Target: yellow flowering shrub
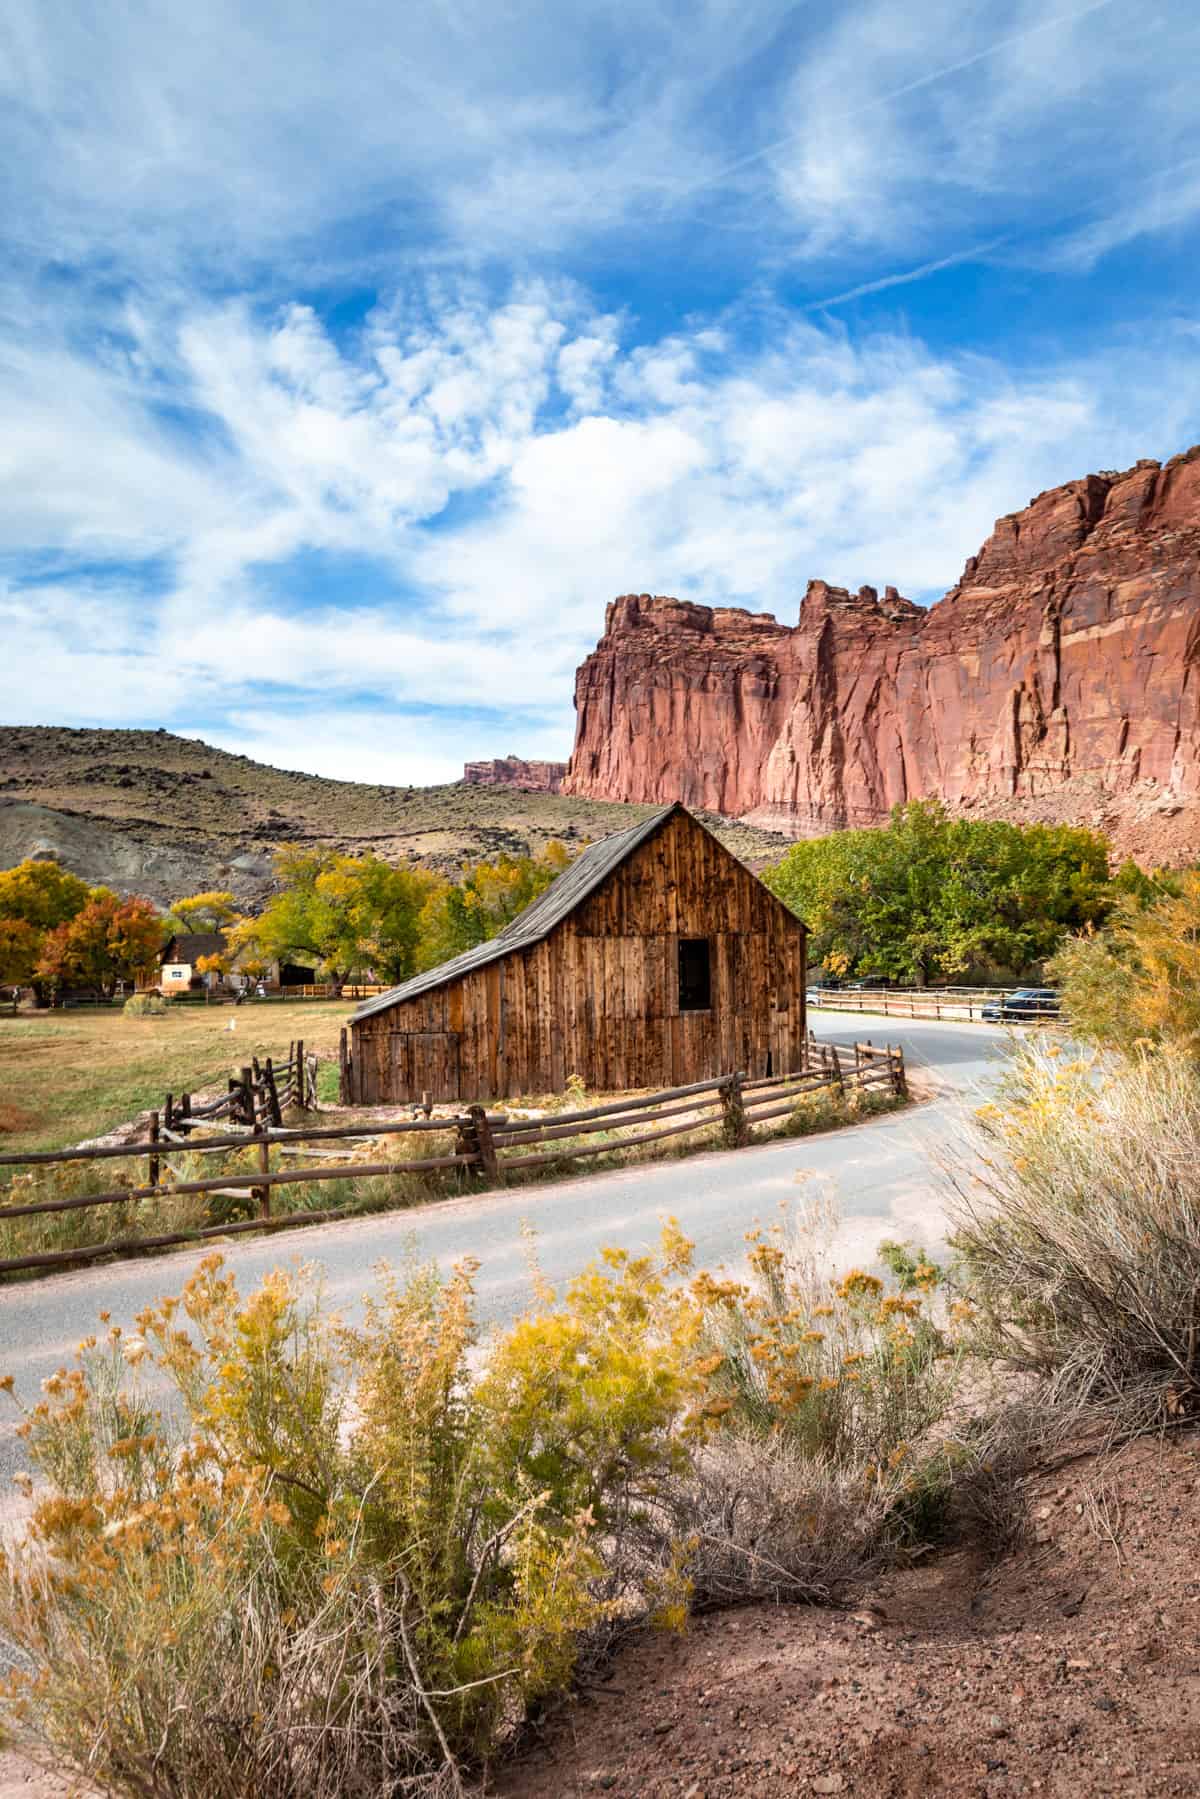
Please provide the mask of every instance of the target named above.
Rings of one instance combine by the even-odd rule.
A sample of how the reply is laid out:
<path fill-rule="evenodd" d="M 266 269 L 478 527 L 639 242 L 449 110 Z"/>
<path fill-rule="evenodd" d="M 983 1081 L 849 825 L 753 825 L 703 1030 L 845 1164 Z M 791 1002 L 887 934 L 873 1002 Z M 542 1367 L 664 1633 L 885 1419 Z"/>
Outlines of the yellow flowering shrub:
<path fill-rule="evenodd" d="M 312 1794 L 386 1790 L 479 1762 L 534 1700 L 569 1683 L 581 1643 L 613 1613 L 616 1583 L 611 1564 L 624 1535 L 686 1464 L 688 1438 L 706 1429 L 703 1380 L 693 1367 L 698 1314 L 678 1280 L 689 1246 L 668 1231 L 661 1256 L 611 1254 L 572 1283 L 560 1305 L 542 1283 L 533 1310 L 478 1361 L 471 1262 L 444 1280 L 428 1269 L 384 1280 L 356 1330 L 328 1316 L 310 1282 L 275 1272 L 246 1298 L 215 1255 L 171 1298 L 80 1347 L 74 1366 L 56 1373 L 18 1425 L 41 1480 L 27 1529 L 0 1570 L 0 1625 L 24 1658 L 1 1700 L 17 1736 L 120 1792 Z M 651 1604 L 669 1622 L 686 1606 L 686 1577 L 666 1565 L 653 1572 Z M 174 1399 L 163 1406 L 149 1396 L 165 1383 Z"/>
<path fill-rule="evenodd" d="M 718 1404 L 727 1420 L 751 1431 L 784 1434 L 804 1454 L 827 1467 L 860 1476 L 864 1481 L 904 1486 L 913 1449 L 945 1411 L 956 1382 L 960 1319 L 941 1312 L 938 1295 L 943 1272 L 923 1254 L 895 1244 L 882 1247 L 892 1280 L 855 1268 L 834 1280 L 821 1272 L 804 1231 L 790 1235 L 782 1223 L 771 1231 L 749 1233 L 746 1280 L 717 1280 L 702 1272 L 691 1285 L 701 1315 L 702 1367 L 710 1391 L 709 1409 Z"/>

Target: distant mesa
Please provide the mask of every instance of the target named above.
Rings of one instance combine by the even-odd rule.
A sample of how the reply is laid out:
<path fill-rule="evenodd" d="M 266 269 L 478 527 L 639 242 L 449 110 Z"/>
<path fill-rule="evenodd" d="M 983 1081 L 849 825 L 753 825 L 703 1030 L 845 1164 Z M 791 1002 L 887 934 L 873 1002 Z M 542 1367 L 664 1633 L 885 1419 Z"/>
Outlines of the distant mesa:
<path fill-rule="evenodd" d="M 570 795 L 647 804 L 676 800 L 798 836 L 884 822 L 893 804 L 930 796 L 979 816 L 1103 826 L 1122 852 L 1174 862 L 1200 854 L 1200 450 L 1199 446 L 1163 464 L 1148 459 L 1123 472 L 1091 475 L 1039 495 L 1024 511 L 1003 517 L 950 593 L 926 610 L 901 597 L 895 588 L 849 590 L 810 580 L 793 625 L 765 614 L 644 594 L 623 595 L 608 606 L 604 635 L 577 673 L 577 739 L 562 790 Z"/>
<path fill-rule="evenodd" d="M 567 763 L 538 760 L 531 761 L 511 755 L 505 757 L 465 763 L 463 782 L 470 785 L 501 787 L 537 792 L 558 793 L 567 772 Z"/>

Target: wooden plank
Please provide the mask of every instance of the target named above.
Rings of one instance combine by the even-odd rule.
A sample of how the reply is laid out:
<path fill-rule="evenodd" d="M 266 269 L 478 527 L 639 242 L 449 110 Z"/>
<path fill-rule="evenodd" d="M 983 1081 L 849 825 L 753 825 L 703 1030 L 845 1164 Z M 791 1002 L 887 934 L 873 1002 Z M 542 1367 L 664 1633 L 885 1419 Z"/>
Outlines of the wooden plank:
<path fill-rule="evenodd" d="M 615 1118 L 608 1116 L 577 1124 L 563 1124 L 548 1121 L 538 1130 L 524 1131 L 519 1124 L 492 1132 L 496 1147 L 514 1147 L 525 1144 L 547 1142 L 619 1128 L 625 1124 L 648 1124 L 696 1110 L 717 1106 L 722 1102 L 718 1083 L 717 1090 L 707 1096 L 680 1101 L 672 1105 L 656 1106 L 644 1113 Z"/>
<path fill-rule="evenodd" d="M 651 1108 L 660 1104 L 705 1092 L 715 1092 L 721 1085 L 720 1077 L 632 1098 L 612 1101 L 573 1111 L 553 1114 L 549 1119 L 513 1121 L 504 1127 L 507 1133 L 526 1128 L 535 1129 L 548 1122 L 558 1125 L 578 1122 Z"/>
<path fill-rule="evenodd" d="M 639 1134 L 616 1143 L 585 1145 L 570 1151 L 548 1152 L 539 1155 L 507 1159 L 504 1165 L 507 1170 L 540 1166 L 597 1154 L 613 1154 L 647 1143 L 675 1136 L 712 1128 L 720 1120 L 714 1119 Z"/>

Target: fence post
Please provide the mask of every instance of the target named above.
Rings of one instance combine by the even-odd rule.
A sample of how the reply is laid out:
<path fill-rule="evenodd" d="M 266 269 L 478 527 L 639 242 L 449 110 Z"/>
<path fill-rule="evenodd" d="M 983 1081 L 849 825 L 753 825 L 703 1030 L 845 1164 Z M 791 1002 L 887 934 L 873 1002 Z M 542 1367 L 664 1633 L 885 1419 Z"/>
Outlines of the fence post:
<path fill-rule="evenodd" d="M 158 1187 L 160 1178 L 160 1162 L 157 1153 L 152 1151 L 148 1159 L 148 1184 L 153 1187 Z M 158 1110 L 150 1112 L 149 1133 L 149 1141 L 153 1144 L 157 1144 L 160 1136 L 160 1120 Z"/>
<path fill-rule="evenodd" d="M 350 1104 L 349 1081 L 349 1057 L 347 1028 L 342 1027 L 340 1031 L 339 1048 L 339 1104 L 344 1105 Z"/>
<path fill-rule="evenodd" d="M 163 1127 L 169 1135 L 174 1125 L 174 1099 L 172 1094 L 168 1092 L 165 1097 L 163 1113 Z"/>
<path fill-rule="evenodd" d="M 840 1056 L 837 1045 L 831 1045 L 830 1048 L 834 1082 L 840 1099 L 845 1099 L 845 1082 L 841 1066 Z"/>
<path fill-rule="evenodd" d="M 893 1090 L 897 1097 L 907 1097 L 907 1083 L 903 1049 L 901 1045 L 895 1047 L 888 1045 L 889 1062 L 891 1066 Z"/>
<path fill-rule="evenodd" d="M 722 1134 L 725 1147 L 735 1148 L 745 1146 L 750 1140 L 749 1127 L 744 1107 L 742 1076 L 740 1072 L 734 1072 L 723 1081 L 719 1091 L 723 1110 Z"/>
<path fill-rule="evenodd" d="M 240 1070 L 242 1121 L 253 1126 L 256 1122 L 256 1113 L 253 1071 L 249 1065 Z"/>
<path fill-rule="evenodd" d="M 306 1080 L 306 1069 L 303 1040 L 297 1040 L 295 1046 L 295 1073 L 293 1079 L 293 1101 L 306 1110 L 308 1099 Z"/>
<path fill-rule="evenodd" d="M 256 1121 L 254 1127 L 254 1134 L 258 1141 L 258 1157 L 260 1173 L 268 1174 L 270 1166 L 270 1152 L 263 1123 Z M 257 1201 L 260 1219 L 270 1218 L 270 1186 L 256 1186 L 251 1189 L 251 1199 Z"/>
<path fill-rule="evenodd" d="M 497 1154 L 490 1124 L 484 1106 L 477 1104 L 468 1106 L 468 1115 L 471 1121 L 475 1149 L 482 1168 L 488 1179 L 503 1184 L 504 1175 Z"/>
<path fill-rule="evenodd" d="M 263 1084 L 270 1122 L 278 1129 L 283 1124 L 282 1113 L 275 1079 L 272 1059 L 267 1056 Z"/>

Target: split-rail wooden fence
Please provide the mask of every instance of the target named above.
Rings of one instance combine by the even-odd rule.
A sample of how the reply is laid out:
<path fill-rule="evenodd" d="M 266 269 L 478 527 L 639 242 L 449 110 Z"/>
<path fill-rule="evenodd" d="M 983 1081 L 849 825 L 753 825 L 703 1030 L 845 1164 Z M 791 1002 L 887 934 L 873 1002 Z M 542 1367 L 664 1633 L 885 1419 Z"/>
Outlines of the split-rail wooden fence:
<path fill-rule="evenodd" d="M 984 1007 L 1009 999 L 1016 989 L 820 989 L 818 998 L 810 1000 L 810 1005 L 821 1009 L 857 1013 L 875 1013 L 912 1019 L 941 1019 L 956 1021 L 982 1019 Z M 1058 1001 L 1023 1002 L 1021 1011 L 1011 1013 L 1008 1023 L 1055 1022 L 1060 1014 Z"/>
<path fill-rule="evenodd" d="M 849 1090 L 877 1088 L 901 1097 L 907 1092 L 903 1050 L 860 1042 L 849 1048 L 810 1041 L 804 1071 L 747 1081 L 739 1072 L 651 1094 L 530 1118 L 490 1113 L 481 1104 L 449 1117 L 388 1116 L 347 1124 L 285 1128 L 275 1122 L 296 1077 L 306 1079 L 309 1065 L 301 1045 L 293 1046 L 289 1076 L 282 1084 L 268 1061 L 255 1082 L 253 1066 L 231 1081 L 229 1094 L 206 1106 L 175 1106 L 170 1096 L 163 1112 L 151 1112 L 147 1138 L 135 1142 L 40 1152 L 0 1153 L 0 1169 L 144 1159 L 148 1172 L 144 1184 L 21 1204 L 0 1203 L 0 1221 L 180 1195 L 247 1193 L 258 1208 L 254 1218 L 0 1259 L 0 1274 L 52 1268 L 251 1231 L 272 1231 L 358 1215 L 354 1207 L 271 1215 L 271 1192 L 287 1185 L 444 1171 L 477 1172 L 490 1184 L 503 1184 L 511 1174 L 573 1163 L 589 1156 L 619 1153 L 669 1138 L 720 1126 L 721 1141 L 732 1149 L 750 1143 L 752 1128 L 790 1115 L 802 1095 L 827 1089 L 841 1097 Z M 412 1135 L 454 1132 L 452 1152 L 405 1159 L 353 1160 L 271 1169 L 271 1150 Z M 257 1152 L 258 1170 L 176 1180 L 164 1164 L 172 1153 L 208 1154 L 250 1148 Z M 227 1130 L 193 1137 L 194 1129 L 226 1118 Z M 577 1139 L 631 1128 L 633 1133 L 590 1144 Z M 258 1104 L 265 1091 L 267 1118 Z"/>

